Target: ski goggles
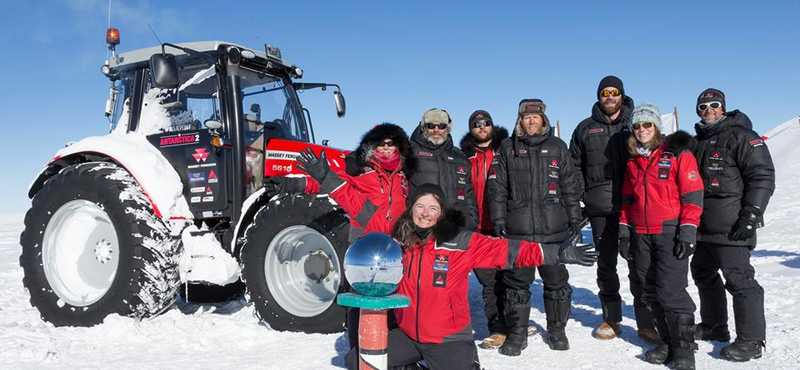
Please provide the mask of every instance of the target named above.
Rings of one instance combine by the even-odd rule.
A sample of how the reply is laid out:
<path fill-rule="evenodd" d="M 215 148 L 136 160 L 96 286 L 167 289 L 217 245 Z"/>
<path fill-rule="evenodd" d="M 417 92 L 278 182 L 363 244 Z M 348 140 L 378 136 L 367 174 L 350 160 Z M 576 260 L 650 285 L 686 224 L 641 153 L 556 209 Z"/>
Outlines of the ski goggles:
<path fill-rule="evenodd" d="M 715 100 L 714 102 L 702 103 L 697 106 L 697 109 L 702 112 L 703 111 L 707 110 L 709 107 L 713 109 L 717 109 L 721 107 L 722 106 L 721 102 L 717 102 Z"/>
<path fill-rule="evenodd" d="M 425 123 L 425 128 L 431 130 L 437 128 L 440 130 L 445 130 L 448 128 L 448 124 L 446 123 L 437 123 L 427 122 L 429 123 Z"/>
<path fill-rule="evenodd" d="M 602 90 L 599 94 L 603 97 L 607 97 L 611 96 L 616 97 L 621 95 L 622 94 L 620 90 L 614 89 L 616 90 Z"/>
<path fill-rule="evenodd" d="M 493 126 L 493 125 L 492 121 L 488 120 L 478 120 L 480 121 L 476 121 L 471 124 L 471 128 L 476 128 L 489 127 Z"/>
<path fill-rule="evenodd" d="M 655 125 L 651 122 L 646 122 L 648 121 L 644 122 L 636 123 L 632 125 L 632 129 L 635 131 L 637 131 L 643 128 L 645 129 L 649 129 L 653 127 Z"/>

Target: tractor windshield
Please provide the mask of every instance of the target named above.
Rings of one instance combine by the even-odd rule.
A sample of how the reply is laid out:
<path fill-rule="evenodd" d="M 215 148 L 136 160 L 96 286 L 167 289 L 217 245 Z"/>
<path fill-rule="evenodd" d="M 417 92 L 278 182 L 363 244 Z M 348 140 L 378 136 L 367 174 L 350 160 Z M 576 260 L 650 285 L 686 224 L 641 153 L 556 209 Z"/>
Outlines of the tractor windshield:
<path fill-rule="evenodd" d="M 300 113 L 300 107 L 291 84 L 287 85 L 285 80 L 264 73 L 242 68 L 240 72 L 243 99 L 242 103 L 245 113 L 246 131 L 261 131 L 260 126 L 263 126 L 265 135 L 271 137 L 309 142 L 310 136 Z"/>

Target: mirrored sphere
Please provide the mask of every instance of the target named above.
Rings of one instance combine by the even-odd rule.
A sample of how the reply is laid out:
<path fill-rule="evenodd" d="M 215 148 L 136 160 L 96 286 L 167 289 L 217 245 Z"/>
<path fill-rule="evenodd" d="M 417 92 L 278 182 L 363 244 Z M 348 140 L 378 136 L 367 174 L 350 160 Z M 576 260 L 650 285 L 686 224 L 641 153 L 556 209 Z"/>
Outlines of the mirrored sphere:
<path fill-rule="evenodd" d="M 373 296 L 385 296 L 395 291 L 403 273 L 402 256 L 402 249 L 399 243 L 387 234 L 374 232 L 360 236 L 349 246 L 344 258 L 344 271 L 346 279 L 354 290 L 364 295 Z"/>

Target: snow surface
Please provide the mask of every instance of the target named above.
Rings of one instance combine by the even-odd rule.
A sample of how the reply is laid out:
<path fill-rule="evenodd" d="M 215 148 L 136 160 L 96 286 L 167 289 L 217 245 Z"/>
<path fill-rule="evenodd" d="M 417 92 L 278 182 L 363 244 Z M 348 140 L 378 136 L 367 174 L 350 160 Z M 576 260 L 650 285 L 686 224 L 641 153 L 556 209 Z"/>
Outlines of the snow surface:
<path fill-rule="evenodd" d="M 200 369 L 341 369 L 348 344 L 344 334 L 327 335 L 277 332 L 258 322 L 254 315 L 254 307 L 243 300 L 224 304 L 198 305 L 179 301 L 162 315 L 143 322 L 115 315 L 107 318 L 103 324 L 89 328 L 57 328 L 40 320 L 38 312 L 28 304 L 29 295 L 22 285 L 23 272 L 18 263 L 23 215 L 0 215 L 0 313 L 0 369 Z M 800 335 L 800 227 L 797 221 L 800 211 L 800 163 L 794 159 L 800 157 L 800 124 L 788 124 L 766 141 L 777 167 L 777 190 L 765 214 L 765 227 L 759 231 L 759 244 L 752 257 L 758 281 L 766 290 L 767 348 L 763 358 L 745 363 L 733 363 L 720 359 L 719 352 L 726 343 L 701 341 L 696 356 L 698 369 L 755 369 L 772 370 L 800 368 L 800 350 L 796 343 Z M 591 336 L 592 329 L 600 324 L 601 312 L 595 281 L 595 269 L 569 266 L 574 293 L 572 315 L 566 329 L 572 348 L 566 352 L 551 351 L 543 340 L 546 326 L 541 296 L 542 288 L 539 280 L 532 286 L 533 300 L 531 319 L 539 330 L 520 357 L 501 356 L 497 351 L 478 349 L 484 369 L 662 369 L 666 367 L 644 363 L 642 353 L 652 347 L 636 336 L 631 294 L 623 288 L 622 293 L 625 302 L 622 336 L 616 340 L 598 341 Z M 471 277 L 469 300 L 477 341 L 487 335 L 479 284 Z M 698 302 L 697 291 L 690 279 L 689 293 Z M 627 274 L 627 267 L 622 262 L 617 266 L 623 277 Z M 730 327 L 735 327 L 729 297 Z"/>

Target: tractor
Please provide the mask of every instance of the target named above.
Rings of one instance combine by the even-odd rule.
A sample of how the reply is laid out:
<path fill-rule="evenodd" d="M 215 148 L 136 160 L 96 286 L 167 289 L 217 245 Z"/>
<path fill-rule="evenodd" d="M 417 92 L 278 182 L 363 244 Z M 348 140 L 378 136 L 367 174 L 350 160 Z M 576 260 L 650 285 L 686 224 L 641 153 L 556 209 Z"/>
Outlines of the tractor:
<path fill-rule="evenodd" d="M 345 309 L 334 302 L 337 294 L 348 289 L 342 270 L 349 230 L 348 217 L 326 195 L 273 194 L 265 190 L 265 181 L 273 176 L 303 176 L 295 165 L 300 150 L 326 151 L 332 170 L 342 169 L 347 152 L 315 144 L 310 112 L 302 106 L 297 93 L 306 90 L 335 88 L 334 97 L 338 117 L 345 116 L 345 102 L 338 84 L 296 82 L 303 76 L 303 70 L 283 59 L 281 49 L 265 44 L 263 51 L 220 40 L 162 45 L 116 54 L 120 31 L 110 27 L 106 35 L 110 56 L 100 70 L 111 81 L 105 111 L 110 123 L 109 133 L 76 141 L 59 150 L 29 187 L 32 205 L 25 217 L 20 263 L 32 305 L 39 310 L 42 319 L 57 326 L 89 326 L 101 323 L 111 313 L 146 320 L 166 310 L 181 296 L 188 301 L 203 302 L 244 296 L 253 304 L 256 315 L 273 329 L 314 333 L 335 333 L 344 330 Z"/>

